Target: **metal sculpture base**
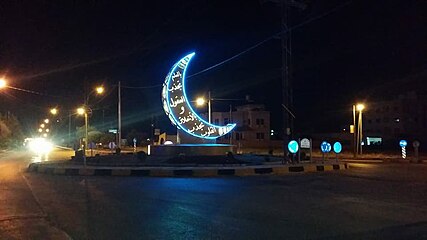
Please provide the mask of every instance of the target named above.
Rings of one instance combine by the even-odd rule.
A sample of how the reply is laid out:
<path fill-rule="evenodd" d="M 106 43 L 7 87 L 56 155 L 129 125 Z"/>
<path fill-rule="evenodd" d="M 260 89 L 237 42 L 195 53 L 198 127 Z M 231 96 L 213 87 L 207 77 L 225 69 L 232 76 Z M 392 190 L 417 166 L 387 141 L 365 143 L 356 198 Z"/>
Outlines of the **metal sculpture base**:
<path fill-rule="evenodd" d="M 234 153 L 234 146 L 229 144 L 173 144 L 171 145 L 158 145 L 150 146 L 150 155 L 158 157 L 175 157 L 183 155 L 186 156 L 226 156 L 228 152 Z"/>

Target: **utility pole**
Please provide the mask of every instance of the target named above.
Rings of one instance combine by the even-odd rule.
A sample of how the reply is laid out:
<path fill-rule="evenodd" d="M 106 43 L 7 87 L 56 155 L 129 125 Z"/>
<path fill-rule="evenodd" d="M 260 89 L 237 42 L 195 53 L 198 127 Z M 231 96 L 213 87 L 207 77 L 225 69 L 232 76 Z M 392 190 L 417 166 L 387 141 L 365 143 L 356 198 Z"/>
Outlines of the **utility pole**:
<path fill-rule="evenodd" d="M 353 158 L 356 158 L 357 152 L 357 145 L 358 145 L 356 137 L 356 105 L 354 105 L 352 106 L 353 116 Z M 357 133 L 358 135 L 358 132 Z"/>
<path fill-rule="evenodd" d="M 118 85 L 118 130 L 117 132 L 118 136 L 117 145 L 120 149 L 121 147 L 121 83 L 119 80 Z"/>
<path fill-rule="evenodd" d="M 72 113 L 71 115 L 71 110 L 69 110 L 68 125 L 68 139 L 70 146 L 74 146 L 71 140 L 71 117 Z"/>
<path fill-rule="evenodd" d="M 291 49 L 291 33 L 288 25 L 289 15 L 289 5 L 288 0 L 281 0 L 281 28 L 282 32 L 281 37 L 282 66 L 282 104 L 287 108 L 292 110 L 293 100 L 291 86 L 290 71 L 290 67 L 292 54 Z M 283 130 L 284 132 L 283 139 L 284 157 L 286 158 L 288 152 L 287 145 L 292 137 L 293 133 L 293 118 L 286 109 L 283 109 Z"/>
<path fill-rule="evenodd" d="M 212 92 L 208 91 L 208 122 L 211 123 L 211 93 Z"/>

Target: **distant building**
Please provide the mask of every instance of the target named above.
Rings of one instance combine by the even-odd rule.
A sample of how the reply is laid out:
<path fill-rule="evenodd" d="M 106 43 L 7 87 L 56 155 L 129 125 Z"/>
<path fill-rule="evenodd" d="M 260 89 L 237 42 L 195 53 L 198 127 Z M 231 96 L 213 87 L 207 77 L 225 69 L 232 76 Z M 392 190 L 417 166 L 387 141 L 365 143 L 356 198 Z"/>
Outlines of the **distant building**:
<path fill-rule="evenodd" d="M 367 104 L 367 108 L 363 113 L 363 126 L 364 140 L 367 145 L 374 145 L 379 144 L 384 145 L 397 145 L 400 139 L 405 139 L 410 142 L 414 140 L 427 140 L 427 97 L 418 95 L 414 92 L 409 93 L 400 95 L 395 99 L 387 101 L 370 102 Z"/>
<path fill-rule="evenodd" d="M 232 132 L 225 136 L 220 138 L 217 142 L 226 143 L 231 143 L 239 147 L 268 148 L 273 147 L 279 143 L 279 147 L 281 142 L 271 141 L 270 136 L 271 129 L 270 126 L 270 112 L 266 110 L 264 105 L 260 104 L 249 104 L 235 107 L 236 111 L 220 112 L 212 112 L 211 118 L 213 123 L 217 125 L 224 125 L 230 123 L 236 123 L 236 127 Z"/>

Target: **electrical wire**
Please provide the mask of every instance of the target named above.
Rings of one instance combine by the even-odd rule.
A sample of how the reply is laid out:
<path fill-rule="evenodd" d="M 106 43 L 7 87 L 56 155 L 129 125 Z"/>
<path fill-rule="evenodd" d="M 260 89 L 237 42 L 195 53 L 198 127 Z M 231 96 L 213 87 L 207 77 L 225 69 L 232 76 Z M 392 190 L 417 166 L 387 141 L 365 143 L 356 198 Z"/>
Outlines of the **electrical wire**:
<path fill-rule="evenodd" d="M 348 5 L 353 1 L 348 1 L 342 4 L 341 4 L 322 14 L 302 22 L 292 27 L 287 31 L 282 31 L 278 32 L 271 36 L 261 41 L 239 53 L 216 64 L 203 70 L 193 74 L 189 76 L 186 78 L 190 78 L 201 74 L 218 67 L 237 58 L 242 55 L 254 49 L 275 38 L 279 35 L 299 28 L 304 26 L 305 25 L 322 18 L 327 16 L 340 9 L 347 5 Z"/>
<path fill-rule="evenodd" d="M 156 84 L 158 85 L 146 86 L 137 87 L 131 86 L 125 86 L 121 85 L 121 88 L 134 89 L 147 89 L 160 87 L 164 84 Z"/>

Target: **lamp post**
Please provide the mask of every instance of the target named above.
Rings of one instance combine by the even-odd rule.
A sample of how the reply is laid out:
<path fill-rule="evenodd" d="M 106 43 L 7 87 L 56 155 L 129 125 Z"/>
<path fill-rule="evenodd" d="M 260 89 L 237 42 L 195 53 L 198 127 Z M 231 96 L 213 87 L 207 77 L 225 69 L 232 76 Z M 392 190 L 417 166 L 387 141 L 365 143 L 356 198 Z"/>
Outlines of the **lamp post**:
<path fill-rule="evenodd" d="M 86 151 L 88 147 L 88 131 L 89 125 L 88 112 L 92 110 L 90 109 L 89 104 L 89 97 L 94 93 L 100 95 L 104 93 L 104 87 L 102 86 L 98 86 L 88 94 L 85 98 L 84 106 L 81 107 L 77 109 L 77 114 L 82 115 L 84 115 L 85 121 L 85 136 L 84 153 L 85 157 L 86 155 Z"/>
<path fill-rule="evenodd" d="M 211 94 L 209 90 L 208 92 L 208 102 L 207 100 L 208 108 L 208 122 L 211 123 Z M 197 97 L 196 104 L 199 106 L 205 105 L 206 101 L 203 97 L 199 97 L 198 99 Z"/>
<path fill-rule="evenodd" d="M 117 108 L 118 116 L 118 121 L 117 138 L 117 144 L 118 148 L 121 148 L 121 83 L 119 80 L 118 85 L 118 106 L 117 104 L 118 110 Z"/>
<path fill-rule="evenodd" d="M 365 108 L 365 105 L 363 104 L 356 104 L 358 105 L 354 106 L 354 122 L 355 120 L 355 110 L 357 110 L 359 112 L 357 130 L 357 139 L 356 154 L 362 154 L 363 152 L 362 148 L 363 134 L 363 126 L 362 117 L 362 113 Z M 360 152 L 359 150 L 360 147 Z"/>
<path fill-rule="evenodd" d="M 352 106 L 353 118 L 353 156 L 355 159 L 357 154 L 357 150 L 356 133 L 356 105 L 354 105 Z"/>
<path fill-rule="evenodd" d="M 88 118 L 86 106 L 84 106 L 77 109 L 77 114 L 80 115 L 84 115 L 85 121 L 85 142 L 84 146 L 85 150 L 84 148 L 85 151 L 87 147 L 88 129 Z"/>

